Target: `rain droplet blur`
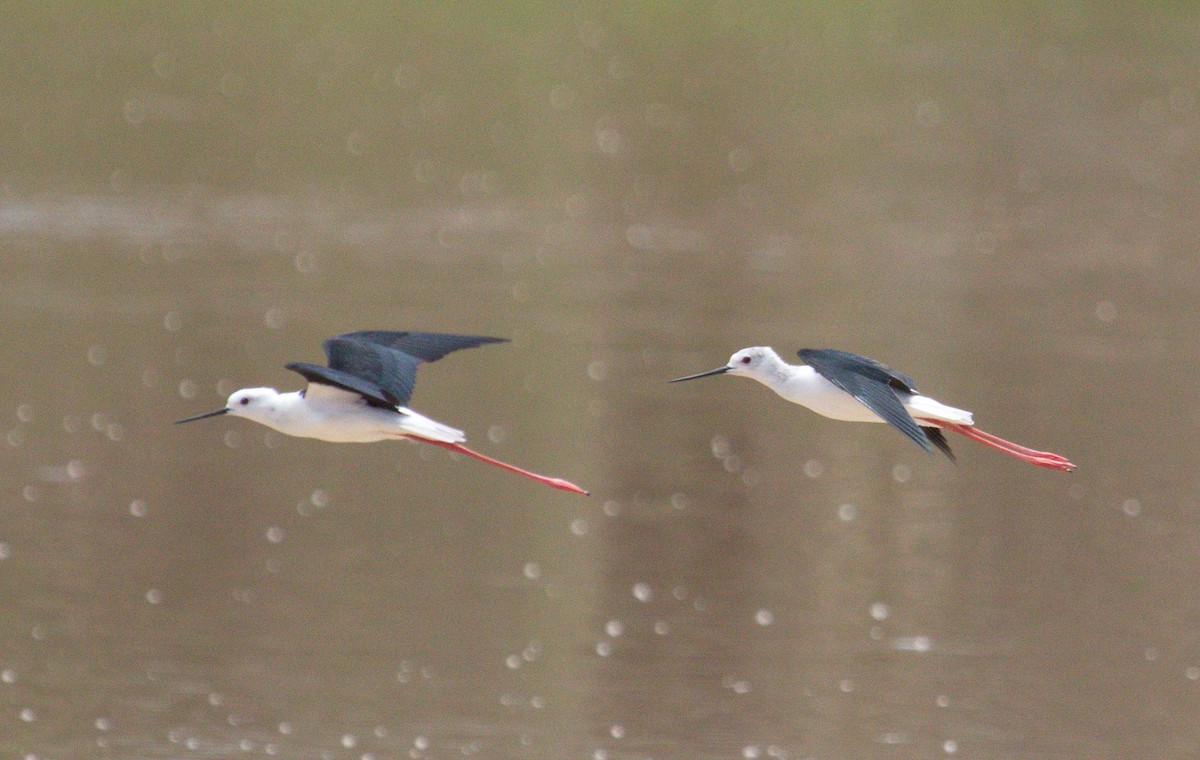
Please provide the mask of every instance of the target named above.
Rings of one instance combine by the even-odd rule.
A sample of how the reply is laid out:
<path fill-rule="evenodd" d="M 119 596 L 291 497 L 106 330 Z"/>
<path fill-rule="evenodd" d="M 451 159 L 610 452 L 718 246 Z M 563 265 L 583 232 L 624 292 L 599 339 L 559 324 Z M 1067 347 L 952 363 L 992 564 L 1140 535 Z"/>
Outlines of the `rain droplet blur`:
<path fill-rule="evenodd" d="M 605 154 L 614 156 L 618 154 L 622 151 L 622 139 L 620 133 L 614 128 L 602 128 L 597 130 L 596 135 L 596 145 L 600 152 Z"/>
<path fill-rule="evenodd" d="M 359 130 L 355 130 L 347 134 L 345 142 L 346 150 L 350 155 L 357 156 L 363 156 L 368 150 L 368 139 L 365 133 Z"/>
<path fill-rule="evenodd" d="M 942 108 L 939 102 L 935 100 L 926 100 L 917 105 L 915 113 L 917 123 L 922 126 L 931 127 L 939 125 L 944 118 Z"/>
<path fill-rule="evenodd" d="M 750 151 L 744 148 L 739 147 L 731 150 L 727 155 L 727 164 L 732 171 L 740 173 L 746 171 L 750 168 L 752 161 Z"/>
<path fill-rule="evenodd" d="M 178 392 L 181 398 L 186 399 L 194 399 L 198 393 L 198 387 L 196 383 L 189 379 L 184 379 L 179 382 L 178 388 Z"/>
<path fill-rule="evenodd" d="M 1101 322 L 1108 323 L 1114 322 L 1118 315 L 1116 304 L 1111 301 L 1100 301 L 1094 308 L 1093 312 L 1095 319 Z"/>
<path fill-rule="evenodd" d="M 574 90 L 565 84 L 560 84 L 555 86 L 550 90 L 549 97 L 549 101 L 551 108 L 557 111 L 567 111 L 574 105 L 576 97 Z"/>
<path fill-rule="evenodd" d="M 286 322 L 284 311 L 276 306 L 265 311 L 263 319 L 264 324 L 268 329 L 275 330 L 279 330 L 283 328 Z"/>
<path fill-rule="evenodd" d="M 932 641 L 928 636 L 920 635 L 915 636 L 898 637 L 892 641 L 892 648 L 898 651 L 907 651 L 919 653 L 925 653 L 932 650 Z"/>

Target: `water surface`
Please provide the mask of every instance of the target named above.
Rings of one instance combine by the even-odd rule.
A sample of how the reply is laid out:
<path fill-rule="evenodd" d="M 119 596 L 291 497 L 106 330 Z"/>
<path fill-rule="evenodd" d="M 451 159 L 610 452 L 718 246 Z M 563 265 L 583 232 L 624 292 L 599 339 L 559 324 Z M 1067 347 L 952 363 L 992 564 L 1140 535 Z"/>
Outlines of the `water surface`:
<path fill-rule="evenodd" d="M 1193 757 L 1200 748 L 1200 526 L 1196 492 L 1197 258 L 1197 66 L 1194 13 L 1147 4 L 1129 17 L 1089 4 L 926 11 L 901 4 L 857 12 L 807 5 L 788 10 L 718 3 L 684 10 L 560 6 L 366 9 L 333 17 L 289 7 L 169 6 L 110 11 L 68 3 L 15 11 L 3 58 L 0 318 L 9 330 L 2 352 L 0 551 L 0 747 L 16 757 L 573 758 Z M 357 328 L 451 330 L 513 338 L 423 367 L 412 406 L 466 432 L 477 449 L 591 488 L 585 500 L 419 444 L 336 446 L 282 437 L 239 419 L 172 426 L 243 386 L 299 387 L 284 362 L 319 360 L 323 337 Z M 937 399 L 973 410 L 982 428 L 1072 457 L 1076 474 L 1048 473 L 960 439 L 957 465 L 926 455 L 889 428 L 825 421 L 747 381 L 722 377 L 671 387 L 664 380 L 717 366 L 739 347 L 844 347 L 898 366 Z"/>

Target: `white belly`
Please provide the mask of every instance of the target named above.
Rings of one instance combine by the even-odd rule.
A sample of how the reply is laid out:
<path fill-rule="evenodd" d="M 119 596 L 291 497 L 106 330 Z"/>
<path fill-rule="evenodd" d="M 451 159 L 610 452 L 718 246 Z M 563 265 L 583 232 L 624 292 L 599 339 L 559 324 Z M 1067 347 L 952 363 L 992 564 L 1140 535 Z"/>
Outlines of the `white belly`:
<path fill-rule="evenodd" d="M 865 405 L 815 372 L 799 374 L 776 389 L 778 394 L 789 401 L 806 407 L 822 416 L 843 421 L 884 423 L 883 419 Z M 901 400 L 907 411 L 916 419 L 932 419 L 973 426 L 972 413 L 945 405 L 931 398 L 919 395 L 910 395 L 905 398 L 902 393 Z"/>
<path fill-rule="evenodd" d="M 462 442 L 466 439 L 462 432 L 405 408 L 393 411 L 363 404 L 357 405 L 309 403 L 303 413 L 281 420 L 276 429 L 285 434 L 337 443 L 367 443 L 412 436 L 447 442 Z"/>
<path fill-rule="evenodd" d="M 837 420 L 861 422 L 884 422 L 881 418 L 855 398 L 820 376 L 816 376 L 798 388 L 794 384 L 789 384 L 778 391 L 780 395 L 789 401 L 802 405 L 823 416 Z"/>

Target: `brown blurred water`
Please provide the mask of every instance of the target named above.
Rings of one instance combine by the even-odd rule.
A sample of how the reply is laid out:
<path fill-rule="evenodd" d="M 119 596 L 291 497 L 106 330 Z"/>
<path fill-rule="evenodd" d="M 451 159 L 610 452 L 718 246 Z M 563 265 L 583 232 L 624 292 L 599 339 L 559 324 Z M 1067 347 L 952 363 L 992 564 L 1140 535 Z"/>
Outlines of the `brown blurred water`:
<path fill-rule="evenodd" d="M 859 11 L 825 4 L 359 6 L 178 4 L 114 6 L 6 3 L 0 58 L 0 318 L 3 322 L 0 495 L 0 755 L 26 758 L 264 756 L 307 758 L 1170 758 L 1200 753 L 1200 539 L 1195 406 L 1200 126 L 1196 12 L 1186 5 L 875 4 Z M 466 432 L 477 449 L 590 487 L 586 500 L 417 445 L 337 446 L 282 437 L 239 419 L 172 426 L 244 386 L 298 387 L 285 361 L 318 361 L 324 336 L 359 328 L 459 331 L 513 338 L 422 368 L 413 407 Z M 912 373 L 927 394 L 974 411 L 982 428 L 1075 459 L 1076 474 L 1044 472 L 960 439 L 957 466 L 923 454 L 891 429 L 823 420 L 747 381 L 721 378 L 668 387 L 665 379 L 718 366 L 740 346 L 844 347 Z"/>

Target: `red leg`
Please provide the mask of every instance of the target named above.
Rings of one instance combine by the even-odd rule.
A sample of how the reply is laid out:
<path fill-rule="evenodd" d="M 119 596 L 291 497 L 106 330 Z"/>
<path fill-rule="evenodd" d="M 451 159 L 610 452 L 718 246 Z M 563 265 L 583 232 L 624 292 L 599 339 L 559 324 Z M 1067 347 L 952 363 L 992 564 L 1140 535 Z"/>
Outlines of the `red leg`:
<path fill-rule="evenodd" d="M 586 495 L 590 495 L 589 492 L 570 482 L 560 478 L 554 478 L 534 473 L 490 457 L 473 450 L 459 443 L 444 442 L 416 436 L 407 436 L 414 440 L 442 447 L 454 452 L 466 455 L 509 471 L 532 479 L 560 490 Z"/>
<path fill-rule="evenodd" d="M 1076 466 L 1064 457 L 1050 452 L 1045 452 L 1025 447 L 970 426 L 923 418 L 922 421 L 931 423 L 960 434 L 1039 467 L 1069 472 Z"/>
<path fill-rule="evenodd" d="M 1041 452 L 1021 446 L 976 429 L 972 427 L 963 426 L 955 431 L 965 436 L 1037 466 L 1069 472 L 1074 469 L 1074 465 L 1064 457 L 1048 452 Z"/>
<path fill-rule="evenodd" d="M 1051 458 L 1066 461 L 1065 458 L 1053 453 L 1043 452 L 1022 446 L 1006 440 L 971 426 L 969 436 L 973 437 L 977 440 L 995 443 L 1014 451 L 1033 456 Z"/>

